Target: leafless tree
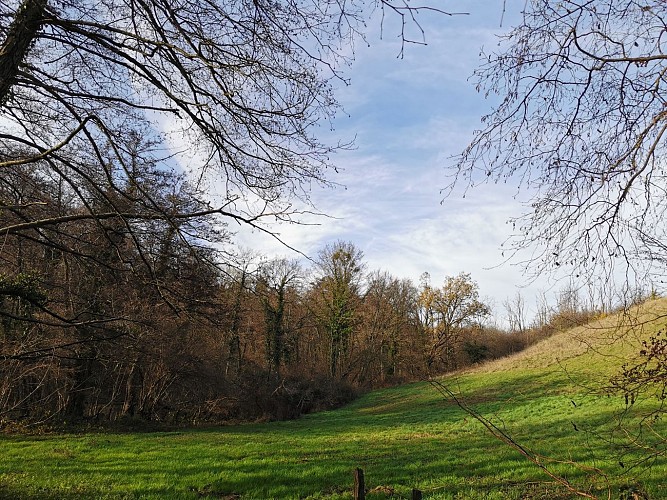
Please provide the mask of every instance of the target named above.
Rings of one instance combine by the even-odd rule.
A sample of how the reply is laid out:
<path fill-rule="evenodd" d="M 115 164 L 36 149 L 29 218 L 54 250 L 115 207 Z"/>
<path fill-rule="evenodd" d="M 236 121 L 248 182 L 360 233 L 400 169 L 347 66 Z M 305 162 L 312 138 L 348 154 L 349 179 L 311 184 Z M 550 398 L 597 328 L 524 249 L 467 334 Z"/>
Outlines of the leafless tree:
<path fill-rule="evenodd" d="M 664 166 L 667 92 L 665 88 L 667 5 L 661 1 L 570 0 L 566 1 L 531 0 L 526 3 L 521 22 L 502 39 L 498 51 L 484 55 L 484 63 L 477 72 L 479 90 L 490 96 L 500 95 L 500 103 L 483 120 L 484 126 L 455 164 L 456 181 L 471 186 L 484 182 L 518 183 L 532 196 L 526 214 L 514 220 L 515 233 L 508 243 L 511 251 L 530 248 L 530 263 L 535 273 L 559 268 L 574 276 L 600 273 L 608 279 L 624 270 L 628 279 L 643 279 L 652 274 L 662 280 L 667 256 L 665 219 L 667 178 Z"/>
<path fill-rule="evenodd" d="M 516 292 L 515 297 L 506 299 L 503 303 L 507 313 L 507 317 L 510 331 L 518 333 L 524 333 L 526 329 L 527 325 L 525 301 L 520 292 Z"/>
<path fill-rule="evenodd" d="M 313 312 L 326 335 L 329 345 L 330 374 L 334 377 L 345 376 L 344 368 L 349 352 L 351 338 L 358 320 L 358 311 L 361 301 L 365 265 L 363 261 L 363 252 L 350 242 L 337 241 L 328 245 L 319 252 L 315 273 L 316 277 L 313 287 Z"/>
<path fill-rule="evenodd" d="M 163 299 L 169 300 L 159 276 L 169 263 L 167 239 L 191 247 L 193 256 L 201 257 L 201 247 L 227 239 L 226 225 L 234 221 L 274 233 L 266 224 L 298 218 L 297 199 L 308 205 L 311 184 L 328 184 L 329 155 L 340 146 L 325 145 L 314 136 L 315 125 L 332 118 L 338 107 L 333 94 L 333 81 L 344 81 L 340 69 L 351 56 L 347 47 L 362 36 L 363 22 L 377 9 L 393 13 L 403 20 L 403 41 L 413 41 L 410 31 L 420 32 L 416 13 L 434 8 L 389 0 L 375 0 L 353 4 L 331 1 L 113 0 L 102 2 L 66 0 L 10 0 L 0 4 L 0 235 L 7 241 L 29 241 L 52 249 L 54 253 L 81 256 L 77 243 L 84 225 L 89 233 L 93 227 L 117 255 L 122 245 L 136 252 L 131 271 L 141 271 Z M 10 264 L 1 272 L 12 276 L 24 270 Z M 178 163 L 185 174 L 168 174 Z M 83 257 L 101 263 L 99 257 L 88 253 Z M 73 319 L 62 316 L 58 323 L 71 323 Z"/>
<path fill-rule="evenodd" d="M 374 9 L 390 10 L 402 18 L 404 42 L 412 41 L 406 26 L 419 27 L 416 14 L 432 7 L 411 6 L 401 1 L 377 0 L 355 4 L 327 1 L 280 1 L 113 0 L 106 2 L 62 0 L 13 0 L 0 5 L 0 143 L 3 153 L 0 166 L 4 171 L 14 166 L 46 164 L 51 175 L 73 192 L 82 208 L 78 218 L 113 217 L 128 220 L 145 217 L 112 202 L 104 213 L 92 206 L 87 194 L 79 191 L 80 182 L 94 180 L 98 195 L 109 200 L 133 174 L 126 139 L 131 132 L 153 136 L 157 144 L 180 151 L 180 159 L 187 160 L 195 193 L 201 197 L 206 190 L 208 206 L 172 213 L 153 208 L 166 220 L 207 214 L 255 225 L 262 219 L 288 219 L 295 214 L 289 203 L 296 197 L 307 201 L 310 183 L 327 183 L 328 155 L 338 147 L 325 145 L 313 136 L 313 126 L 332 117 L 337 108 L 330 83 L 342 77 L 339 71 L 349 52 L 346 47 L 362 34 L 363 22 Z M 37 230 L 62 224 L 62 215 L 0 227 L 4 234 Z M 150 192 L 143 191 L 139 195 L 150 200 Z M 163 149 L 162 162 L 170 158 Z M 217 197 L 210 193 L 213 182 Z"/>
<path fill-rule="evenodd" d="M 424 326 L 432 337 L 429 358 L 429 362 L 442 361 L 446 370 L 456 368 L 455 351 L 459 346 L 462 332 L 466 328 L 477 326 L 486 317 L 490 315 L 490 308 L 480 300 L 478 284 L 465 272 L 458 275 L 446 277 L 442 288 L 431 288 L 427 277 L 423 276 L 423 285 L 419 300 L 422 311 L 422 318 L 426 319 Z"/>
<path fill-rule="evenodd" d="M 291 323 L 291 315 L 294 311 L 298 288 L 303 280 L 303 272 L 298 261 L 281 258 L 263 263 L 257 282 L 256 291 L 261 301 L 264 319 L 266 350 L 266 359 L 270 370 L 279 371 L 282 363 L 290 363 L 295 345 L 296 326 Z"/>
<path fill-rule="evenodd" d="M 419 292 L 410 280 L 400 280 L 386 272 L 374 271 L 367 276 L 367 284 L 360 310 L 360 320 L 355 339 L 358 346 L 355 350 L 354 366 L 356 379 L 362 384 L 369 385 L 404 378 L 416 378 L 425 371 L 426 338 L 421 331 L 419 317 Z"/>
<path fill-rule="evenodd" d="M 624 305 L 634 301 L 633 291 L 656 287 L 663 290 L 667 265 L 667 171 L 665 167 L 667 120 L 667 57 L 665 41 L 667 34 L 667 3 L 657 0 L 562 0 L 528 0 L 519 24 L 501 39 L 498 51 L 484 55 L 485 61 L 477 73 L 479 89 L 488 96 L 499 95 L 500 103 L 483 120 L 483 127 L 455 163 L 455 181 L 471 187 L 482 182 L 516 183 L 531 196 L 526 213 L 514 220 L 515 233 L 508 242 L 511 253 L 529 249 L 528 264 L 537 273 L 559 269 L 575 280 L 585 278 L 584 286 L 592 284 L 612 295 L 615 287 L 609 285 L 620 277 Z M 663 409 L 665 378 L 664 344 L 658 334 L 641 349 L 639 362 L 629 359 L 622 374 L 614 379 L 616 388 L 631 406 L 637 393 L 653 394 L 658 415 Z M 569 311 L 567 315 L 582 317 L 580 299 L 570 294 L 560 296 L 559 307 Z M 618 427 L 631 436 L 629 418 Z M 664 453 L 665 440 L 661 438 L 660 453 Z M 609 294 L 599 302 L 609 303 Z"/>

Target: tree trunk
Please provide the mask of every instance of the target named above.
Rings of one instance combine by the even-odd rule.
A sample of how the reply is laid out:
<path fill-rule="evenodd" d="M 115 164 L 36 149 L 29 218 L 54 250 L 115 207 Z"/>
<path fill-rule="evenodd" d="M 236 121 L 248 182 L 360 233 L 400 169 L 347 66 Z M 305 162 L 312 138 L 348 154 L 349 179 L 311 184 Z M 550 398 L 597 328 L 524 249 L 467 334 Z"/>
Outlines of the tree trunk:
<path fill-rule="evenodd" d="M 19 69 L 36 37 L 46 10 L 47 0 L 24 0 L 19 7 L 11 24 L 6 38 L 0 47 L 0 105 L 6 101 L 10 90 L 16 79 Z"/>

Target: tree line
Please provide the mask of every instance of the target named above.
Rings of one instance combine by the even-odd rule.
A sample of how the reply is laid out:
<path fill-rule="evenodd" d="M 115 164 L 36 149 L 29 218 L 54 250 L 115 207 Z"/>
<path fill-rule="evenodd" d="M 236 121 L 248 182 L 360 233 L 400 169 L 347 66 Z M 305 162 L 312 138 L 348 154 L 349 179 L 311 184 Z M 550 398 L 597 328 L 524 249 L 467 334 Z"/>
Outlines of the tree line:
<path fill-rule="evenodd" d="M 166 220 L 151 213 L 175 211 L 192 202 L 186 180 L 151 163 L 134 162 L 135 174 L 115 193 L 91 189 L 85 195 L 90 204 L 104 208 L 108 196 L 136 215 L 130 220 L 83 217 L 79 200 L 44 170 L 18 168 L 0 184 L 0 195 L 7 205 L 21 208 L 0 211 L 3 227 L 25 227 L 19 232 L 6 231 L 0 253 L 0 420 L 6 424 L 15 421 L 128 421 L 195 422 L 266 418 L 286 418 L 349 401 L 357 391 L 422 378 L 516 351 L 535 340 L 534 328 L 514 328 L 510 333 L 486 324 L 492 309 L 480 299 L 478 285 L 468 273 L 450 277 L 434 286 L 426 273 L 419 284 L 367 267 L 362 251 L 349 242 L 337 241 L 323 247 L 308 265 L 287 258 L 269 259 L 249 252 L 235 253 L 230 235 L 204 218 Z M 25 220 L 60 220 L 57 225 L 36 227 Z M 143 205 L 142 191 L 151 191 L 152 206 Z M 202 210 L 193 204 L 188 211 Z"/>
<path fill-rule="evenodd" d="M 203 231 L 185 220 L 176 230 L 170 223 L 150 218 L 150 211 L 134 206 L 131 210 L 147 215 L 130 221 L 78 218 L 80 210 L 63 189 L 46 176 L 19 170 L 14 183 L 0 186 L 3 199 L 34 213 L 33 220 L 54 217 L 68 221 L 52 228 L 5 234 L 0 254 L 0 417 L 1 421 L 95 420 L 215 421 L 264 417 L 284 418 L 347 401 L 358 390 L 424 377 L 429 371 L 449 370 L 478 359 L 464 356 L 465 332 L 481 329 L 488 310 L 478 299 L 477 284 L 465 273 L 446 282 L 442 288 L 420 286 L 382 271 L 367 271 L 362 252 L 351 243 L 338 241 L 323 248 L 308 268 L 294 260 L 232 255 L 223 233 L 214 234 L 218 248 L 186 235 Z M 164 171 L 148 168 L 125 187 L 128 204 L 137 190 L 149 189 L 165 208 L 184 202 L 178 191 L 187 189 L 187 183 Z M 0 214 L 4 227 L 22 225 L 21 219 L 9 209 Z M 104 204 L 105 200 L 91 195 L 91 203 Z"/>
<path fill-rule="evenodd" d="M 358 355 L 368 287 L 356 253 L 332 251 L 330 270 L 321 263 L 312 277 L 291 263 L 259 265 L 236 258 L 228 224 L 239 223 L 275 235 L 275 223 L 298 221 L 301 213 L 314 211 L 308 195 L 313 186 L 329 186 L 330 155 L 347 144 L 329 145 L 318 139 L 314 128 L 333 119 L 339 107 L 332 88 L 344 78 L 341 70 L 353 57 L 349 49 L 365 38 L 366 23 L 378 10 L 402 20 L 399 36 L 405 45 L 424 38 L 417 14 L 439 11 L 427 5 L 414 7 L 390 0 L 349 3 L 335 1 L 119 0 L 100 2 L 72 0 L 13 0 L 0 3 L 0 418 L 37 420 L 65 414 L 68 418 L 176 420 L 223 419 L 306 410 L 342 392 L 327 386 L 362 386 L 381 379 L 373 365 L 354 371 L 352 357 Z M 382 374 L 388 362 L 401 374 L 397 361 L 382 361 Z M 391 349 L 382 346 L 381 355 L 392 359 Z"/>
<path fill-rule="evenodd" d="M 4 421 L 95 420 L 215 421 L 254 418 L 285 418 L 348 401 L 359 390 L 420 378 L 521 348 L 521 339 L 483 325 L 491 310 L 480 300 L 478 286 L 467 273 L 446 279 L 440 287 L 425 279 L 419 285 L 386 272 L 368 270 L 361 251 L 351 243 L 339 241 L 325 246 L 307 267 L 294 260 L 234 254 L 230 236 L 205 218 L 164 220 L 152 211 L 171 212 L 190 204 L 187 181 L 150 163 L 134 161 L 134 173 L 117 192 L 100 193 L 98 186 L 85 192 L 86 200 L 104 213 L 108 197 L 135 215 L 131 220 L 81 217 L 80 199 L 48 175 L 48 170 L 19 167 L 0 184 L 0 195 L 8 207 L 0 213 L 3 227 L 21 227 L 21 231 L 6 231 L 0 253 L 0 419 Z M 150 191 L 155 204 L 145 207 L 142 191 Z M 56 220 L 58 224 L 37 226 L 25 221 Z M 79 197 L 89 186 L 81 183 Z"/>

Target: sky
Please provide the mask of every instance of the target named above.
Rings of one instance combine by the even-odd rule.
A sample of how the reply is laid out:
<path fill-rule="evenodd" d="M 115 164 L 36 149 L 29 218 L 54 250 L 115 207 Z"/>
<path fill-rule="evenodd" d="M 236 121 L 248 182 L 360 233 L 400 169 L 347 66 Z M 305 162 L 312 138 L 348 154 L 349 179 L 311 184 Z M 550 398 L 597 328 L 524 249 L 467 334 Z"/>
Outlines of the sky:
<path fill-rule="evenodd" d="M 399 278 L 410 278 L 417 284 L 422 273 L 428 272 L 435 287 L 447 277 L 466 271 L 479 285 L 480 293 L 495 309 L 496 318 L 503 319 L 503 301 L 521 291 L 529 311 L 535 312 L 539 290 L 552 297 L 562 285 L 544 277 L 532 282 L 517 263 L 504 263 L 501 245 L 512 233 L 506 220 L 525 211 L 516 185 L 485 185 L 464 193 L 461 188 L 445 198 L 442 191 L 449 183 L 447 166 L 452 164 L 451 157 L 464 149 L 481 123 L 480 118 L 492 109 L 493 103 L 476 91 L 471 75 L 480 62 L 480 48 L 493 49 L 497 44 L 497 35 L 509 29 L 524 2 L 508 0 L 505 13 L 502 1 L 491 2 L 487 0 L 453 1 L 442 1 L 442 8 L 451 12 L 469 12 L 466 16 L 419 15 L 426 33 L 427 46 L 409 45 L 403 58 L 398 58 L 400 43 L 391 25 L 386 25 L 381 38 L 378 22 L 371 22 L 368 40 L 371 46 L 357 44 L 354 63 L 344 72 L 351 84 L 336 88 L 336 96 L 345 110 L 335 119 L 333 132 L 322 126 L 323 140 L 355 140 L 354 150 L 340 152 L 332 158 L 340 173 L 329 178 L 341 186 L 333 189 L 313 188 L 311 195 L 316 207 L 331 218 L 314 220 L 319 225 L 283 226 L 276 230 L 287 244 L 313 257 L 327 244 L 340 240 L 351 242 L 363 251 L 368 269 L 386 271 Z M 276 241 L 257 233 L 241 230 L 239 237 L 244 246 L 270 256 L 298 257 Z"/>

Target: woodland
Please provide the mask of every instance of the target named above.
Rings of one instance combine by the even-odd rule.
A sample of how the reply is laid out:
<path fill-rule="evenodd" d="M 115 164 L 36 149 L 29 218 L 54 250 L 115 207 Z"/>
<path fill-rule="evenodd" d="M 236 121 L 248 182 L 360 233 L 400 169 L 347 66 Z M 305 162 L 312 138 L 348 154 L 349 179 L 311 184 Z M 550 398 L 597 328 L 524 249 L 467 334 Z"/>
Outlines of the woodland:
<path fill-rule="evenodd" d="M 564 289 L 555 308 L 545 308 L 527 325 L 522 297 L 508 300 L 509 332 L 492 325 L 474 278 L 465 272 L 433 284 L 426 274 L 419 284 L 365 267 L 363 254 L 352 242 L 334 241 L 306 260 L 270 259 L 236 247 L 233 229 L 238 223 L 280 239 L 274 224 L 299 224 L 300 216 L 317 210 L 310 204 L 309 188 L 330 186 L 334 152 L 347 146 L 322 144 L 313 133 L 315 124 L 331 122 L 338 108 L 333 89 L 352 57 L 347 49 L 364 40 L 365 21 L 375 12 L 398 18 L 402 45 L 425 42 L 418 15 L 448 15 L 438 7 L 387 0 L 353 2 L 294 0 L 11 0 L 0 3 L 0 422 L 1 426 L 73 423 L 194 423 L 287 418 L 350 401 L 358 391 L 423 378 L 515 352 L 562 327 L 579 324 L 602 312 L 597 304 L 583 304 L 574 288 Z M 452 186 L 519 179 L 522 188 L 534 193 L 527 214 L 515 221 L 509 252 L 533 248 L 527 267 L 538 273 L 559 270 L 596 289 L 609 289 L 620 275 L 630 290 L 649 289 L 664 276 L 664 167 L 661 163 L 665 120 L 663 37 L 667 7 L 663 2 L 558 2 L 528 1 L 522 20 L 477 72 L 479 90 L 504 98 L 453 167 Z"/>
<path fill-rule="evenodd" d="M 468 274 L 448 278 L 442 287 L 433 287 L 425 280 L 419 288 L 410 281 L 364 268 L 361 252 L 349 243 L 338 242 L 323 249 L 312 269 L 303 269 L 296 261 L 256 259 L 221 270 L 173 240 L 152 242 L 156 254 L 150 257 L 161 263 L 158 290 L 153 287 L 149 276 L 140 277 L 132 268 L 138 258 L 119 237 L 115 246 L 102 246 L 106 239 L 93 224 L 79 224 L 76 258 L 42 246 L 8 239 L 3 254 L 13 258 L 21 273 L 3 281 L 2 364 L 2 420 L 4 425 L 78 423 L 138 425 L 140 421 L 174 424 L 293 418 L 315 410 L 334 407 L 351 400 L 360 391 L 423 378 L 515 352 L 557 330 L 590 317 L 590 313 L 565 293 L 560 312 L 549 316 L 549 323 L 529 328 L 518 323 L 512 333 L 482 324 L 491 311 L 479 299 L 478 287 Z M 150 231 L 153 238 L 169 236 Z"/>
<path fill-rule="evenodd" d="M 337 106 L 331 89 L 347 59 L 345 47 L 363 37 L 363 23 L 369 12 L 379 9 L 403 21 L 402 41 L 412 43 L 419 12 L 437 10 L 383 1 L 347 5 L 340 2 L 144 0 L 21 0 L 0 4 L 0 422 L 2 426 L 80 424 L 195 423 L 288 418 L 348 401 L 360 391 L 422 377 L 514 351 L 526 343 L 522 331 L 513 336 L 482 325 L 489 312 L 469 274 L 446 278 L 443 285 L 432 286 L 426 276 L 420 285 L 365 267 L 362 252 L 349 242 L 334 241 L 306 260 L 270 259 L 236 247 L 233 230 L 238 223 L 276 237 L 275 223 L 300 223 L 300 215 L 309 210 L 308 185 L 328 186 L 329 155 L 345 145 L 325 146 L 312 135 L 313 124 L 331 119 Z"/>

